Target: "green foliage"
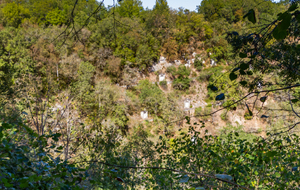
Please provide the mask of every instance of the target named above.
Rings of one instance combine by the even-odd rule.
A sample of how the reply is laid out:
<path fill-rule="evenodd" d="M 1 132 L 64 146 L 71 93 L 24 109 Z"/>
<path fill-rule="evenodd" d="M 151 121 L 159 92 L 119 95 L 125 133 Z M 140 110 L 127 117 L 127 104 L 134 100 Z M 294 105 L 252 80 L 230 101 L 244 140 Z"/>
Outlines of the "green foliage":
<path fill-rule="evenodd" d="M 139 100 L 142 106 L 146 108 L 150 112 L 148 113 L 153 113 L 157 114 L 161 112 L 162 106 L 164 101 L 166 101 L 165 97 L 163 93 L 160 88 L 156 85 L 155 84 L 151 84 L 148 80 L 142 80 L 138 83 L 140 84 L 137 86 Z"/>
<path fill-rule="evenodd" d="M 129 18 L 135 17 L 139 17 L 142 10 L 143 10 L 142 3 L 140 0 L 123 0 L 119 2 L 119 6 L 117 6 L 116 11 L 117 12 L 123 17 L 131 17 Z"/>
<path fill-rule="evenodd" d="M 209 70 L 208 71 L 212 73 L 211 77 L 209 78 L 208 93 L 208 98 L 212 100 L 224 100 L 226 97 L 226 101 L 232 102 L 238 98 L 241 92 L 241 91 L 237 90 L 239 89 L 239 85 L 237 81 L 231 79 L 235 79 L 236 75 L 235 74 L 233 78 L 231 73 L 222 73 L 222 71 L 223 67 L 216 67 Z M 210 87 L 214 86 L 215 90 Z M 226 104 L 222 106 L 229 105 L 227 104 Z"/>
<path fill-rule="evenodd" d="M 261 2 L 256 0 L 252 1 L 226 1 L 226 2 L 219 0 L 206 0 L 202 1 L 200 6 L 198 6 L 198 12 L 204 14 L 205 18 L 212 22 L 224 18 L 227 22 L 232 23 L 239 22 L 243 20 L 243 16 L 248 18 L 252 23 L 255 23 L 256 19 L 255 11 L 253 9 L 255 6 L 257 11 L 261 14 L 260 16 L 262 17 L 273 18 L 280 7 L 280 4 L 276 4 L 271 2 L 272 1 L 267 1 L 262 4 L 261 3 Z"/>
<path fill-rule="evenodd" d="M 101 7 L 99 12 L 93 14 L 99 2 L 94 0 L 78 1 L 72 14 L 75 1 L 41 0 L 9 2 L 1 10 L 2 25 L 6 27 L 0 31 L 0 118 L 8 122 L 0 124 L 0 189 L 94 189 L 228 189 L 237 188 L 223 181 L 228 180 L 251 189 L 295 189 L 299 184 L 298 165 L 299 136 L 269 135 L 264 139 L 255 137 L 244 132 L 243 126 L 234 127 L 229 125 L 221 130 L 218 136 L 197 133 L 191 127 L 188 133 L 178 130 L 182 123 L 177 122 L 184 114 L 180 108 L 178 91 L 165 93 L 157 85 L 145 80 L 139 81 L 138 86 L 125 91 L 111 82 L 132 85 L 137 83 L 136 73 L 148 75 L 147 68 L 157 61 L 161 53 L 166 54 L 169 60 L 187 58 L 194 50 L 213 53 L 209 58 L 231 65 L 233 47 L 236 60 L 243 59 L 236 68 L 212 67 L 204 69 L 201 60 L 195 59 L 195 67 L 200 73 L 198 80 L 207 80 L 209 84 L 207 101 L 209 106 L 203 108 L 196 108 L 195 113 L 202 122 L 210 119 L 214 101 L 225 100 L 223 106 L 230 105 L 240 97 L 245 88 L 254 84 L 248 78 L 258 81 L 260 72 L 280 74 L 275 81 L 280 82 L 298 83 L 298 67 L 299 45 L 297 41 L 299 24 L 299 12 L 296 5 L 291 5 L 288 11 L 276 16 L 282 5 L 266 1 L 259 5 L 260 1 L 233 1 L 203 0 L 199 8 L 200 14 L 181 9 L 173 10 L 168 7 L 167 0 L 157 1 L 153 10 L 142 10 L 141 2 L 137 0 L 123 0 L 116 9 Z M 192 71 L 182 65 L 177 69 L 173 66 L 166 69 L 174 77 L 173 88 L 188 91 L 191 81 L 189 77 Z M 263 38 L 254 31 L 257 24 L 264 24 L 272 18 L 279 18 L 267 29 L 273 32 Z M 136 114 L 146 108 L 153 120 L 147 122 L 136 119 Z M 45 135 L 40 136 L 31 130 L 37 121 L 45 127 Z M 72 150 L 70 161 L 62 161 L 58 155 L 63 153 L 62 150 Z M 86 24 L 77 34 L 63 26 L 73 19 L 75 30 Z M 64 103 L 68 111 L 59 108 L 56 118 L 50 108 Z M 174 169 L 187 172 L 204 174 L 207 176 L 198 176 L 157 168 L 157 167 Z M 65 134 L 53 134 L 50 129 L 57 124 Z M 297 88 L 293 93 L 292 104 L 298 105 L 299 94 Z M 278 120 L 273 127 L 279 130 L 285 124 L 285 120 Z M 246 26 L 242 16 L 249 11 L 250 26 Z M 156 169 L 127 169 L 141 166 L 155 167 Z M 249 107 L 244 119 L 252 118 L 252 113 Z M 224 35 L 229 28 L 238 32 L 229 31 L 228 44 Z M 33 115 L 28 115 L 22 110 L 28 110 L 31 105 Z M 227 110 L 235 110 L 237 105 L 231 105 Z M 250 42 L 265 39 L 252 46 Z M 19 123 L 28 120 L 28 127 Z M 267 48 L 258 49 L 255 45 L 262 45 Z M 260 102 L 268 101 L 264 94 Z M 221 119 L 226 120 L 226 116 L 222 112 Z M 166 85 L 166 81 L 161 81 L 160 86 Z M 67 94 L 67 98 L 61 99 L 62 94 Z M 34 104 L 40 104 L 45 107 L 35 107 Z M 170 141 L 170 134 L 176 134 Z M 104 77 L 109 77 L 108 81 L 104 81 Z M 44 111 L 47 115 L 38 115 Z M 255 68 L 250 71 L 250 64 Z M 44 104 L 44 100 L 51 99 Z M 155 146 L 152 141 L 158 142 Z"/>
<path fill-rule="evenodd" d="M 195 111 L 195 115 L 199 117 L 200 119 L 205 121 L 209 119 L 211 116 L 212 115 L 210 115 L 212 111 L 212 107 L 211 106 L 207 106 L 203 109 L 200 107 L 196 108 Z"/>
<path fill-rule="evenodd" d="M 190 68 L 183 66 L 185 65 L 180 65 L 177 70 L 176 74 L 178 77 L 179 78 L 189 77 L 189 76 L 191 72 Z"/>
<path fill-rule="evenodd" d="M 280 13 L 278 16 L 278 20 L 280 21 L 274 30 L 273 33 L 274 38 L 278 40 L 282 40 L 282 39 L 286 38 L 286 37 L 288 33 L 287 34 L 287 29 L 289 28 L 291 21 L 292 15 L 287 11 L 283 13 Z"/>
<path fill-rule="evenodd" d="M 46 17 L 46 20 L 49 24 L 54 25 L 61 25 L 65 23 L 66 23 L 67 17 L 67 16 L 66 12 L 62 11 L 57 8 L 49 12 L 48 13 Z"/>
<path fill-rule="evenodd" d="M 196 115 L 200 115 L 202 112 L 202 107 L 199 107 L 195 109 L 195 113 Z"/>
<path fill-rule="evenodd" d="M 177 70 L 175 66 L 168 67 L 167 69 L 167 73 L 169 73 L 175 78 L 173 82 L 173 88 L 179 90 L 185 90 L 189 89 L 190 85 L 191 79 L 188 78 L 191 72 L 191 70 L 183 65 L 179 66 Z"/>
<path fill-rule="evenodd" d="M 196 72 L 192 72 L 191 76 L 193 77 L 197 77 L 197 73 Z"/>
<path fill-rule="evenodd" d="M 82 62 L 81 64 L 80 62 L 78 73 L 79 75 L 78 80 L 75 84 L 75 88 L 78 93 L 79 97 L 83 98 L 88 92 L 91 87 L 90 85 L 91 83 L 91 79 L 93 75 L 95 69 L 93 65 L 88 62 Z"/>
<path fill-rule="evenodd" d="M 1 123 L 0 134 L 0 179 L 1 177 L 0 185 L 1 189 L 48 189 L 83 189 L 78 185 L 81 181 L 86 179 L 87 176 L 83 174 L 84 169 L 80 169 L 69 163 L 61 160 L 52 156 L 53 151 L 60 153 L 62 148 L 57 146 L 58 137 L 62 134 L 52 134 L 41 136 L 39 136 L 28 127 L 20 123 L 18 125 L 14 125 L 7 123 Z M 51 141 L 51 147 L 46 143 Z"/>
<path fill-rule="evenodd" d="M 114 21 L 113 22 L 114 17 L 108 17 L 99 22 L 95 25 L 91 25 L 92 28 L 91 33 L 92 31 L 91 41 L 92 41 L 104 47 L 109 47 L 114 50 L 114 55 L 120 58 L 122 58 L 124 63 L 134 63 L 141 71 L 146 69 L 152 62 L 158 58 L 158 52 L 159 48 L 156 46 L 157 40 L 152 35 L 148 34 L 145 28 L 144 24 L 142 24 L 138 18 L 118 17 L 119 23 L 114 30 L 115 26 L 113 25 Z"/>
<path fill-rule="evenodd" d="M 160 81 L 159 84 L 161 86 L 166 87 L 167 83 L 167 81 Z"/>
<path fill-rule="evenodd" d="M 22 5 L 15 2 L 11 2 L 13 3 L 7 3 L 1 10 L 3 18 L 3 21 L 1 21 L 5 24 L 3 25 L 16 27 L 20 26 L 20 24 L 30 17 L 30 14 L 28 9 L 23 7 Z"/>
<path fill-rule="evenodd" d="M 205 71 L 201 72 L 200 72 L 198 77 L 197 78 L 198 81 L 200 82 L 204 81 L 208 81 L 211 76 L 211 73 L 209 73 Z"/>
<path fill-rule="evenodd" d="M 189 89 L 190 85 L 191 79 L 187 78 L 176 78 L 175 80 L 174 78 L 173 84 L 173 88 L 179 90 L 185 90 Z"/>
<path fill-rule="evenodd" d="M 198 57 L 196 56 L 194 63 L 194 67 L 198 70 L 196 71 L 201 71 L 203 69 L 203 65 L 202 60 Z"/>
<path fill-rule="evenodd" d="M 250 9 L 248 13 L 244 16 L 244 18 L 247 17 L 249 21 L 251 21 L 254 25 L 256 22 L 256 18 L 255 13 L 253 9 Z"/>
<path fill-rule="evenodd" d="M 166 71 L 168 73 L 170 73 L 173 77 L 177 74 L 176 73 L 177 70 L 175 66 L 171 66 L 167 68 Z"/>
<path fill-rule="evenodd" d="M 127 106 L 123 104 L 119 105 L 119 104 L 114 107 L 114 110 L 112 114 L 112 119 L 116 126 L 118 126 L 121 130 L 123 135 L 126 134 L 127 130 L 126 131 L 127 127 L 127 123 L 129 119 L 128 118 L 126 114 L 127 112 Z"/>
<path fill-rule="evenodd" d="M 173 138 L 171 145 L 163 142 L 158 146 L 157 151 L 164 151 L 169 150 L 169 154 L 161 157 L 153 163 L 159 163 L 164 161 L 162 165 L 167 165 L 171 164 L 172 168 L 177 168 L 184 167 L 186 171 L 194 171 L 198 169 L 205 172 L 222 179 L 226 179 L 248 188 L 257 188 L 264 187 L 268 189 L 279 188 L 279 189 L 292 188 L 298 185 L 298 163 L 297 158 L 299 154 L 297 150 L 298 145 L 293 142 L 285 135 L 278 138 L 268 138 L 268 142 L 264 139 L 253 136 L 251 137 L 240 133 L 240 127 L 234 128 L 229 126 L 230 131 L 224 132 L 221 137 L 216 137 L 209 135 L 205 135 L 202 139 L 199 134 L 190 127 L 189 135 L 183 132 L 180 137 Z M 151 173 L 157 175 L 157 180 L 160 175 L 169 176 L 164 181 L 160 181 L 159 185 L 169 187 L 172 182 L 172 187 L 181 186 L 182 182 L 190 188 L 194 187 L 207 187 L 212 185 L 217 186 L 222 185 L 222 189 L 230 189 L 232 186 L 228 183 L 224 183 L 213 178 L 205 178 L 205 184 L 190 175 L 168 174 L 164 171 L 151 171 Z M 299 140 L 299 136 L 293 135 L 293 138 Z M 191 140 L 192 136 L 195 139 L 193 144 Z M 282 148 L 283 146 L 287 147 L 288 151 Z M 288 178 L 284 178 L 281 176 L 288 176 Z M 279 182 L 274 184 L 274 180 Z M 289 183 L 284 182 L 288 179 Z M 227 174 L 222 177 L 221 174 Z"/>
<path fill-rule="evenodd" d="M 213 32 L 210 25 L 204 18 L 202 14 L 198 14 L 194 12 L 190 12 L 190 11 L 179 8 L 179 10 L 176 16 L 177 17 L 176 22 L 177 29 L 174 34 L 175 37 L 178 42 L 180 49 L 180 55 L 183 56 L 190 53 L 186 48 L 186 47 L 190 42 L 191 38 L 195 39 L 196 41 L 199 40 L 203 40 L 206 38 L 211 38 Z M 196 44 L 193 44 L 194 48 L 198 48 Z"/>
<path fill-rule="evenodd" d="M 247 111 L 244 115 L 244 118 L 247 120 L 251 120 L 252 119 L 252 115 L 248 112 Z"/>
<path fill-rule="evenodd" d="M 260 38 L 264 38 L 268 35 L 270 36 L 256 48 L 258 51 L 251 52 L 251 47 L 254 42 L 256 30 L 244 34 L 232 33 L 229 38 L 235 50 L 242 50 L 236 52 L 239 53 L 239 57 L 243 59 L 242 63 L 239 68 L 240 68 L 239 73 L 234 73 L 241 76 L 250 78 L 251 81 L 247 81 L 248 85 L 245 82 L 241 81 L 242 85 L 252 90 L 256 85 L 255 82 L 257 82 L 255 77 L 251 77 L 255 72 L 260 73 L 270 73 L 281 76 L 285 84 L 299 79 L 291 72 L 289 72 L 291 67 L 295 68 L 297 64 L 293 64 L 295 57 L 294 51 L 298 51 L 297 45 L 293 42 L 287 42 L 289 38 L 299 36 L 298 32 L 295 32 L 295 28 L 299 27 L 296 17 L 293 13 L 297 8 L 298 4 L 291 3 L 282 10 L 281 6 L 275 7 L 263 15 L 258 14 L 260 10 L 264 10 L 264 6 L 260 6 L 259 10 L 255 9 L 251 9 L 245 16 L 253 23 L 260 22 L 265 22 L 273 31 L 265 31 L 259 32 L 256 34 L 261 35 Z M 276 22 L 266 22 L 266 20 L 262 21 L 259 17 L 266 18 L 266 14 L 270 14 L 277 9 L 277 14 L 270 16 L 268 20 L 276 20 Z M 249 66 L 251 64 L 253 71 L 250 71 Z M 277 64 L 268 64 L 272 62 Z M 271 3 L 267 2 L 266 3 L 271 5 Z M 282 12 L 278 14 L 279 11 L 283 11 Z"/>
<path fill-rule="evenodd" d="M 225 109 L 229 110 L 233 110 L 236 109 L 236 104 L 234 104 L 234 100 L 227 100 L 223 103 L 223 107 L 228 107 Z"/>
<path fill-rule="evenodd" d="M 162 14 L 167 14 L 168 10 L 169 12 L 169 8 L 168 4 L 166 0 L 156 0 L 156 3 L 153 9 L 154 12 L 155 10 L 156 14 L 157 14 L 164 15 Z"/>
<path fill-rule="evenodd" d="M 230 125 L 232 124 L 227 124 L 220 130 L 219 135 L 222 138 L 226 141 L 227 136 L 231 133 L 234 134 L 235 134 L 236 137 L 240 139 L 245 140 L 249 142 L 253 142 L 257 137 L 257 136 L 251 133 L 249 133 L 245 132 L 244 127 L 245 126 L 238 124 L 236 121 L 235 125 L 237 126 Z"/>
<path fill-rule="evenodd" d="M 223 114 L 222 112 L 220 116 L 223 121 L 227 121 L 228 119 L 227 111 L 224 111 Z"/>

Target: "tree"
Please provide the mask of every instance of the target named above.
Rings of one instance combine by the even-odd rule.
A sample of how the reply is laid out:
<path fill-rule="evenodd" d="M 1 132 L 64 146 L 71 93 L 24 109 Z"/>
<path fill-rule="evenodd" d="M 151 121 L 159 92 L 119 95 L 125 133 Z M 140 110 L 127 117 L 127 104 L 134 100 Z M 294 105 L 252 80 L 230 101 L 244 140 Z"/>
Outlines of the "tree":
<path fill-rule="evenodd" d="M 46 21 L 51 24 L 54 25 L 61 25 L 65 23 L 66 23 L 67 18 L 66 13 L 65 11 L 62 11 L 57 8 L 55 8 L 55 9 L 49 12 L 48 13 L 46 17 Z"/>
<path fill-rule="evenodd" d="M 157 14 L 161 15 L 168 14 L 169 10 L 169 8 L 168 4 L 166 0 L 156 0 L 156 3 L 153 9 L 153 11 Z"/>
<path fill-rule="evenodd" d="M 121 17 L 130 17 L 128 18 L 139 17 L 141 12 L 142 10 L 143 12 L 142 2 L 139 0 L 124 0 L 119 2 L 119 6 L 116 7 L 116 12 L 118 12 L 119 13 Z"/>
<path fill-rule="evenodd" d="M 25 8 L 20 4 L 15 3 L 17 2 L 13 2 L 11 3 L 7 3 L 1 10 L 3 18 L 3 20 L 2 21 L 4 25 L 9 26 L 18 27 L 25 20 L 30 18 L 30 14 L 29 9 Z"/>
<path fill-rule="evenodd" d="M 175 72 L 175 76 L 177 76 L 173 82 L 173 87 L 174 89 L 183 90 L 188 90 L 190 86 L 191 79 L 189 79 L 189 77 L 191 70 L 183 65 L 182 65 L 180 66 L 179 66 L 176 73 Z"/>
<path fill-rule="evenodd" d="M 140 101 L 141 107 L 147 108 L 146 109 L 150 112 L 148 113 L 152 113 L 156 115 L 161 114 L 161 107 L 163 102 L 166 101 L 166 100 L 163 93 L 156 84 L 152 84 L 147 80 L 141 80 L 137 88 L 138 90 L 138 96 Z"/>
<path fill-rule="evenodd" d="M 171 37 L 167 39 L 162 48 L 163 54 L 167 56 L 165 57 L 170 61 L 175 61 L 173 60 L 177 59 L 178 46 L 176 40 Z"/>
<path fill-rule="evenodd" d="M 3 189 L 15 188 L 16 189 L 24 189 L 29 188 L 36 189 L 59 188 L 76 189 L 80 188 L 79 184 L 84 176 L 74 176 L 81 170 L 67 161 L 62 161 L 61 159 L 53 157 L 52 151 L 60 152 L 60 147 L 56 146 L 60 134 L 54 134 L 42 136 L 37 135 L 36 133 L 27 126 L 21 123 L 19 125 L 15 125 L 1 122 L 0 137 L 1 146 L 0 144 L 1 159 L 0 164 L 1 164 L 0 175 L 1 179 L 0 186 Z M 52 141 L 52 145 L 50 149 L 47 145 L 47 141 Z"/>

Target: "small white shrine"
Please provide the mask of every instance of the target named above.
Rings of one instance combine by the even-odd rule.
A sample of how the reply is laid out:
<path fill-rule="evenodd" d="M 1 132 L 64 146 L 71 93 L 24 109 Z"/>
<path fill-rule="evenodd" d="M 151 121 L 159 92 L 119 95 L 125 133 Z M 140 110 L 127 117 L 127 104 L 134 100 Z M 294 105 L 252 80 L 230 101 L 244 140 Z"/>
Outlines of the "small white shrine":
<path fill-rule="evenodd" d="M 216 66 L 216 62 L 212 59 L 211 60 L 211 66 Z"/>
<path fill-rule="evenodd" d="M 141 118 L 143 119 L 147 119 L 148 117 L 148 111 L 144 110 L 146 111 L 142 111 L 141 114 Z"/>
<path fill-rule="evenodd" d="M 180 62 L 182 61 L 178 60 L 173 61 L 175 62 L 175 65 L 180 65 L 182 63 Z"/>
<path fill-rule="evenodd" d="M 189 59 L 185 65 L 186 67 L 190 67 L 191 65 L 191 63 Z"/>
<path fill-rule="evenodd" d="M 159 82 L 166 80 L 165 79 L 165 74 L 161 73 L 160 75 L 159 73 Z"/>
<path fill-rule="evenodd" d="M 257 84 L 257 88 L 260 89 L 262 88 L 262 86 L 261 82 L 258 82 Z"/>
<path fill-rule="evenodd" d="M 190 109 L 191 101 L 191 100 L 187 98 L 187 99 L 184 100 L 184 109 Z"/>
<path fill-rule="evenodd" d="M 197 138 L 198 137 L 194 136 L 192 138 L 191 136 L 191 141 L 193 144 L 197 144 Z"/>
<path fill-rule="evenodd" d="M 249 69 L 252 70 L 253 70 L 253 66 L 250 64 L 249 65 Z"/>
<path fill-rule="evenodd" d="M 161 56 L 159 61 L 161 62 L 165 62 L 166 60 L 166 58 L 162 56 Z"/>

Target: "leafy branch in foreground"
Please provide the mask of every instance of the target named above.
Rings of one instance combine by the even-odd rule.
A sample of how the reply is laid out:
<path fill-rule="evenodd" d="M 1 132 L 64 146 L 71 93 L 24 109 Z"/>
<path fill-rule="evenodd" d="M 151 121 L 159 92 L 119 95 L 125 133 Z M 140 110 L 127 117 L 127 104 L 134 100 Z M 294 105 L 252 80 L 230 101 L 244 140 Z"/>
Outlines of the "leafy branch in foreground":
<path fill-rule="evenodd" d="M 83 188 L 78 184 L 87 177 L 84 173 L 85 170 L 76 167 L 66 161 L 61 160 L 59 157 L 56 158 L 52 156 L 54 152 L 58 153 L 62 151 L 62 147 L 56 145 L 59 139 L 60 135 L 59 133 L 46 135 L 39 135 L 25 125 L 21 123 L 18 125 L 14 125 L 6 123 L 1 123 L 0 132 L 0 188 L 5 189 L 79 189 Z"/>
<path fill-rule="evenodd" d="M 156 145 L 155 152 L 157 153 L 155 157 L 136 157 L 134 162 L 122 160 L 121 157 L 112 161 L 99 160 L 98 158 L 76 163 L 80 165 L 86 163 L 92 164 L 94 168 L 102 168 L 102 173 L 94 185 L 104 185 L 99 181 L 106 181 L 106 185 L 111 184 L 120 184 L 123 188 L 130 187 L 143 187 L 166 188 L 203 189 L 212 188 L 231 189 L 234 187 L 241 189 L 274 189 L 294 188 L 299 185 L 299 162 L 298 157 L 299 151 L 299 137 L 294 134 L 279 134 L 275 136 L 269 136 L 266 138 L 256 137 L 250 141 L 240 136 L 238 132 L 231 132 L 222 137 L 218 137 L 205 134 L 201 134 L 190 127 L 189 133 L 183 132 L 178 136 L 174 137 L 161 137 L 161 139 Z"/>

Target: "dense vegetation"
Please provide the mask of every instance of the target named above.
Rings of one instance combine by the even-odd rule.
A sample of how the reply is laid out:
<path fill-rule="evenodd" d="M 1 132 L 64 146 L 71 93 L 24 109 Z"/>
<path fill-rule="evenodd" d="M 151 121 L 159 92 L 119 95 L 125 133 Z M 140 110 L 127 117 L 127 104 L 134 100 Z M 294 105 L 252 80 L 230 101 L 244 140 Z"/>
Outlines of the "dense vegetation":
<path fill-rule="evenodd" d="M 203 0 L 195 13 L 181 8 L 175 10 L 170 8 L 166 0 L 157 0 L 153 9 L 144 9 L 140 0 L 121 0 L 117 5 L 105 7 L 102 1 L 88 0 L 0 0 L 0 184 L 0 189 L 284 189 L 299 189 L 299 138 L 296 131 L 299 101 L 299 35 L 300 9 L 297 1 L 275 3 L 269 0 L 237 1 Z M 230 123 L 228 113 L 242 109 L 243 117 L 247 122 L 258 116 L 271 126 L 262 135 L 256 135 L 243 130 L 243 125 Z M 195 97 L 203 95 L 207 106 L 183 109 L 181 97 Z M 215 113 L 221 112 L 220 116 L 225 125 L 213 135 L 206 126 L 214 125 Z M 171 65 L 152 72 L 153 67 L 160 61 L 163 55 Z M 141 121 L 137 115 L 145 109 L 152 119 Z M 160 73 L 165 73 L 172 83 L 166 81 L 154 82 Z M 191 109 L 195 111 L 192 117 L 186 111 Z M 191 61 L 192 67 L 183 65 Z M 283 119 L 278 117 L 288 113 Z M 264 105 L 271 98 L 271 103 Z"/>

